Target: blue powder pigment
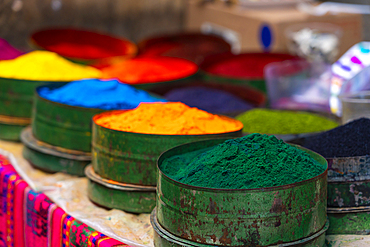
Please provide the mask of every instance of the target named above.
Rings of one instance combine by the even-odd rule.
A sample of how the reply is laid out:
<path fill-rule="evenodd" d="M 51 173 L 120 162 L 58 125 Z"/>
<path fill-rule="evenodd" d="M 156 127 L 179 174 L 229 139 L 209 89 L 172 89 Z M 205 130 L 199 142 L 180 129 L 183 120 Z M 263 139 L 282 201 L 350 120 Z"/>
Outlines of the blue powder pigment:
<path fill-rule="evenodd" d="M 193 107 L 213 113 L 227 114 L 228 113 L 243 112 L 252 109 L 253 107 L 252 105 L 232 94 L 221 90 L 211 88 L 195 86 L 196 87 L 190 87 L 184 88 L 174 89 L 163 96 L 170 101 L 179 101 L 189 106 Z"/>
<path fill-rule="evenodd" d="M 95 108 L 108 110 L 119 109 L 132 109 L 137 107 L 142 102 L 166 102 L 166 100 L 156 98 L 142 90 L 138 90 L 131 86 L 121 83 L 117 80 L 84 79 L 86 80 L 74 81 L 69 83 L 59 88 L 50 89 L 46 87 L 40 88 L 38 92 L 41 97 L 52 101 L 69 105 L 90 108 Z"/>

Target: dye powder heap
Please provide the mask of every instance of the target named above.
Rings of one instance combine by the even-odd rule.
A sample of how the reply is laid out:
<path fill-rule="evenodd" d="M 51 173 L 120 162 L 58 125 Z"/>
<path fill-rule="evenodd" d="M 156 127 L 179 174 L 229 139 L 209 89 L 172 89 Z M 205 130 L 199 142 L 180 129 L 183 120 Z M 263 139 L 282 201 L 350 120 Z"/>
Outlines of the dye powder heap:
<path fill-rule="evenodd" d="M 176 103 L 142 103 L 135 109 L 128 111 L 103 116 L 95 120 L 96 124 L 108 128 L 122 131 L 149 134 L 178 135 L 190 135 L 213 134 L 237 131 L 242 128 L 242 124 L 238 121 L 228 118 L 223 118 L 198 109 L 190 107 L 178 102 Z"/>
<path fill-rule="evenodd" d="M 319 175 L 324 172 L 326 168 L 307 153 L 297 148 L 287 144 L 273 136 L 257 134 L 252 134 L 241 138 L 228 140 L 223 143 L 213 147 L 171 157 L 164 160 L 160 167 L 163 172 L 171 178 L 182 183 L 190 185 L 210 188 L 231 189 L 247 189 L 271 187 L 291 184 L 312 178 Z"/>
<path fill-rule="evenodd" d="M 0 38 L 0 60 L 6 60 L 13 59 L 23 54 L 22 52 L 13 47 L 5 40 Z"/>
<path fill-rule="evenodd" d="M 179 101 L 189 106 L 198 108 L 209 112 L 223 114 L 247 111 L 253 108 L 253 106 L 243 100 L 232 94 L 224 91 L 205 87 L 190 87 L 186 88 L 180 88 L 172 90 L 163 96 L 170 101 Z"/>
<path fill-rule="evenodd" d="M 296 134 L 318 132 L 325 131 L 337 127 L 338 125 L 337 123 L 326 118 L 319 116 L 315 114 L 303 112 L 297 112 L 280 110 L 258 109 L 254 109 L 241 114 L 235 118 L 239 120 L 244 124 L 243 132 L 250 133 L 275 134 Z"/>
<path fill-rule="evenodd" d="M 38 91 L 40 96 L 52 101 L 69 105 L 90 108 L 94 108 L 110 110 L 115 109 L 132 109 L 137 107 L 142 102 L 151 102 L 166 101 L 155 98 L 142 90 L 138 90 L 129 85 L 123 84 L 116 80 L 103 81 L 98 79 L 85 79 L 87 80 L 76 81 L 69 83 L 66 85 L 59 88 L 51 89 L 47 87 L 43 87 Z"/>
<path fill-rule="evenodd" d="M 344 125 L 323 133 L 313 136 L 309 137 L 304 140 L 303 146 L 316 152 L 320 154 L 326 158 L 343 157 L 348 157 L 370 155 L 370 144 L 368 144 L 370 139 L 370 119 L 366 118 L 360 118 L 362 119 L 355 120 Z"/>
<path fill-rule="evenodd" d="M 276 62 L 280 62 L 286 60 L 297 59 L 297 57 L 285 54 L 261 53 L 246 53 L 244 54 L 234 55 L 230 54 L 221 55 L 224 57 L 215 57 L 215 59 L 209 58 L 211 61 L 207 61 L 201 65 L 201 68 L 207 72 L 216 75 L 234 78 L 255 78 L 259 79 L 264 77 L 264 67 L 270 63 Z"/>
<path fill-rule="evenodd" d="M 116 78 L 125 83 L 132 84 L 152 83 L 159 82 L 175 80 L 190 76 L 196 73 L 198 69 L 197 65 L 192 62 L 188 61 L 184 59 L 167 57 L 155 57 L 151 58 L 137 58 L 126 60 L 111 66 L 103 69 L 104 78 L 108 79 L 112 78 Z"/>
<path fill-rule="evenodd" d="M 133 55 L 135 54 L 137 49 L 134 44 L 127 40 L 116 38 L 109 35 L 94 32 L 85 30 L 71 29 L 65 29 L 50 29 L 38 31 L 32 35 L 32 41 L 38 46 L 46 50 L 54 52 L 66 57 L 76 59 L 91 60 L 107 58 L 120 56 Z"/>
<path fill-rule="evenodd" d="M 41 81 L 69 81 L 78 80 L 86 78 L 97 78 L 101 77 L 101 72 L 94 68 L 87 66 L 79 65 L 69 61 L 60 56 L 55 53 L 46 51 L 34 51 L 20 56 L 12 60 L 8 60 L 0 61 L 0 77 L 17 79 Z"/>

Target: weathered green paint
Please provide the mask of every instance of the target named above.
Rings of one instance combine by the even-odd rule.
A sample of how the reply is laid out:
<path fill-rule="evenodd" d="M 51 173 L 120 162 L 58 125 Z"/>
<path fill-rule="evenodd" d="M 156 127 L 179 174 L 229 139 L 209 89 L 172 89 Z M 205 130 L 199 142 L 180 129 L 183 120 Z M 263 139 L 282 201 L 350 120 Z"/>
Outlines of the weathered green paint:
<path fill-rule="evenodd" d="M 370 235 L 370 209 L 368 206 L 367 211 L 362 211 L 364 212 L 353 210 L 354 211 L 337 212 L 335 213 L 328 208 L 328 217 L 330 222 L 330 226 L 326 234 L 334 235 L 335 234 L 342 234 L 365 235 Z M 354 209 L 356 208 L 351 208 Z"/>
<path fill-rule="evenodd" d="M 317 177 L 297 183 L 283 186 L 255 189 L 242 189 L 238 190 L 205 188 L 187 185 L 175 181 L 163 174 L 160 168 L 164 159 L 172 156 L 213 146 L 226 140 L 222 139 L 196 142 L 179 146 L 163 153 L 158 160 L 157 211 L 158 221 L 166 230 L 179 237 L 200 243 L 227 246 L 263 246 L 296 241 L 309 236 L 319 231 L 324 227 L 326 220 L 327 188 L 327 170 Z M 309 150 L 298 147 L 304 150 L 327 169 L 327 162 L 323 157 Z"/>
<path fill-rule="evenodd" d="M 18 125 L 12 124 L 0 123 L 0 139 L 12 141 L 20 141 L 20 135 L 21 131 L 28 125 Z"/>
<path fill-rule="evenodd" d="M 157 179 L 156 175 L 157 171 L 156 162 L 161 153 L 178 145 L 195 141 L 218 138 L 232 138 L 241 136 L 241 130 L 233 132 L 218 134 L 196 135 L 161 135 L 143 134 L 120 131 L 110 129 L 97 125 L 93 120 L 92 155 L 92 162 L 95 172 L 101 176 L 119 182 L 134 184 L 155 186 L 157 183 Z M 102 116 L 96 115 L 94 120 Z"/>
<path fill-rule="evenodd" d="M 365 180 L 367 181 L 351 182 L 340 183 L 338 182 L 328 182 L 328 207 L 345 207 L 366 206 L 370 206 L 370 180 Z"/>
<path fill-rule="evenodd" d="M 37 140 L 32 136 L 31 128 L 29 127 L 22 131 L 21 138 L 24 145 L 23 153 L 23 157 L 27 160 L 34 166 L 42 170 L 49 172 L 62 172 L 67 173 L 73 175 L 81 176 L 85 176 L 84 170 L 87 165 L 91 163 L 91 156 L 88 154 L 76 154 L 64 152 L 60 151 L 58 147 L 52 147 Z"/>
<path fill-rule="evenodd" d="M 251 87 L 258 90 L 259 91 L 266 94 L 267 93 L 267 89 L 265 80 L 263 78 L 259 79 L 238 79 L 227 77 L 216 75 L 211 74 L 202 70 L 199 72 L 201 77 L 202 76 L 204 80 L 208 81 L 223 82 L 238 85 L 242 85 Z"/>
<path fill-rule="evenodd" d="M 40 97 L 37 92 L 41 87 L 36 90 L 34 107 L 32 117 L 32 130 L 34 135 L 39 140 L 52 145 L 68 149 L 86 152 L 91 152 L 91 125 L 92 117 L 96 114 L 103 112 L 105 110 L 72 106 L 51 101 Z M 47 88 L 53 88 L 56 86 L 48 85 Z"/>
<path fill-rule="evenodd" d="M 211 245 L 202 244 L 183 239 L 176 236 L 165 230 L 159 223 L 156 216 L 156 210 L 154 209 L 152 213 L 150 218 L 152 226 L 154 230 L 154 247 L 179 247 L 183 246 L 188 247 L 195 247 L 193 246 L 202 247 L 206 247 Z M 309 237 L 293 242 L 283 244 L 275 245 L 270 245 L 270 247 L 296 246 L 305 247 L 325 247 L 325 233 L 329 227 L 329 221 L 327 220 L 324 228 L 315 234 Z M 248 245 L 251 246 L 256 246 L 254 245 Z"/>
<path fill-rule="evenodd" d="M 66 82 L 55 82 L 41 81 L 21 80 L 4 78 L 0 78 L 0 115 L 12 116 L 17 117 L 26 117 L 30 118 L 31 116 L 34 92 L 37 87 L 42 85 L 51 83 L 55 85 L 60 85 Z"/>
<path fill-rule="evenodd" d="M 133 213 L 150 213 L 155 206 L 156 202 L 155 196 L 156 194 L 155 187 L 144 186 L 137 186 L 133 187 L 128 184 L 121 184 L 116 182 L 110 181 L 105 180 L 97 175 L 93 170 L 91 166 L 88 166 L 85 171 L 86 176 L 89 178 L 88 191 L 88 195 L 91 201 L 99 205 L 103 206 L 107 208 L 111 208 L 118 209 Z"/>
<path fill-rule="evenodd" d="M 370 206 L 370 156 L 358 156 L 356 157 L 332 158 L 327 159 L 329 168 L 328 171 L 328 207 L 338 207 L 343 208 L 347 207 Z"/>

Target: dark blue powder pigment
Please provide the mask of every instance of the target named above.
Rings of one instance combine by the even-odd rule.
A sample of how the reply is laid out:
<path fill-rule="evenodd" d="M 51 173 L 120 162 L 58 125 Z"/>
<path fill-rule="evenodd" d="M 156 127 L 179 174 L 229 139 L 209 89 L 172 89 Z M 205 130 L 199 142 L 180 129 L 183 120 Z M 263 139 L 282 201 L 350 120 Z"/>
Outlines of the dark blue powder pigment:
<path fill-rule="evenodd" d="M 193 107 L 213 113 L 225 114 L 232 113 L 243 112 L 249 110 L 253 108 L 253 106 L 247 102 L 234 95 L 224 91 L 205 87 L 188 87 L 186 88 L 182 88 L 174 89 L 164 95 L 164 97 L 170 101 L 178 101 L 186 104 L 189 106 Z"/>

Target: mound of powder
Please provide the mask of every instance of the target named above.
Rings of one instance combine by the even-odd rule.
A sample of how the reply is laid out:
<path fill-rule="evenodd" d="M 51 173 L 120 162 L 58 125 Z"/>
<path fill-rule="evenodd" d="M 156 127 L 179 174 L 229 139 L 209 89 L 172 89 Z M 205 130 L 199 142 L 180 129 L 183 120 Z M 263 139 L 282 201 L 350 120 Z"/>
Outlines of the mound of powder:
<path fill-rule="evenodd" d="M 274 134 L 296 134 L 318 132 L 325 131 L 337 127 L 338 125 L 337 123 L 328 119 L 315 114 L 304 112 L 299 112 L 279 110 L 259 109 L 254 109 L 241 114 L 235 118 L 239 120 L 244 124 L 243 132 L 251 133 Z"/>
<path fill-rule="evenodd" d="M 246 189 L 272 187 L 290 184 L 313 178 L 324 172 L 326 168 L 304 151 L 287 144 L 273 136 L 257 134 L 253 134 L 240 138 L 227 140 L 226 142 L 210 148 L 171 157 L 164 160 L 160 167 L 163 172 L 171 178 L 182 183 L 200 187 L 230 189 Z"/>
<path fill-rule="evenodd" d="M 137 107 L 142 102 L 156 102 L 160 101 L 164 102 L 165 100 L 155 98 L 143 90 L 138 90 L 131 86 L 121 83 L 117 80 L 112 80 L 104 81 L 97 79 L 87 79 L 79 81 L 75 81 L 58 88 L 52 89 L 45 87 L 40 88 L 38 92 L 40 96 L 52 101 L 69 105 L 91 108 L 96 108 L 109 110 L 112 109 L 132 109 Z"/>
<path fill-rule="evenodd" d="M 41 81 L 70 81 L 88 78 L 101 78 L 101 72 L 94 68 L 87 66 L 79 65 L 69 61 L 60 56 L 55 53 L 46 51 L 33 51 L 11 60 L 6 60 L 0 61 L 0 77 L 17 79 Z"/>
<path fill-rule="evenodd" d="M 303 146 L 316 152 L 320 154 L 326 158 L 343 157 L 350 157 L 357 156 L 370 155 L 370 145 L 368 144 L 370 139 L 370 119 L 366 118 L 360 118 L 344 125 L 323 133 L 313 136 L 309 137 L 304 140 Z"/>
<path fill-rule="evenodd" d="M 189 106 L 198 108 L 209 112 L 216 113 L 224 114 L 236 112 L 241 112 L 249 110 L 253 108 L 253 106 L 236 96 L 230 93 L 221 90 L 204 87 L 189 87 L 183 88 L 174 89 L 163 96 L 170 101 L 179 101 L 188 105 Z"/>
<path fill-rule="evenodd" d="M 189 135 L 212 134 L 237 131 L 242 128 L 242 124 L 238 121 L 234 120 L 230 118 L 226 118 L 211 114 L 196 108 L 192 108 L 182 103 L 177 102 L 173 103 L 142 103 L 135 109 L 123 112 L 103 116 L 95 120 L 96 124 L 108 128 L 122 131 L 149 134 L 178 135 Z"/>
<path fill-rule="evenodd" d="M 198 69 L 198 66 L 192 62 L 188 61 L 184 59 L 167 57 L 144 57 L 138 58 L 129 59 L 111 66 L 103 69 L 104 78 L 110 79 L 111 78 L 116 78 L 125 83 L 132 84 L 152 83 L 168 81 L 175 80 L 187 77 L 196 73 Z"/>
<path fill-rule="evenodd" d="M 20 51 L 13 47 L 5 40 L 0 38 L 0 60 L 6 60 L 13 59 L 23 54 L 24 53 Z"/>
<path fill-rule="evenodd" d="M 233 78 L 250 78 L 259 79 L 264 77 L 264 67 L 269 64 L 275 62 L 279 62 L 287 60 L 297 59 L 298 58 L 288 54 L 266 53 L 245 53 L 236 55 L 229 53 L 231 54 L 223 54 L 219 57 L 215 56 L 214 59 L 208 58 L 211 60 L 201 64 L 201 68 L 207 72 L 216 75 L 228 77 Z"/>

